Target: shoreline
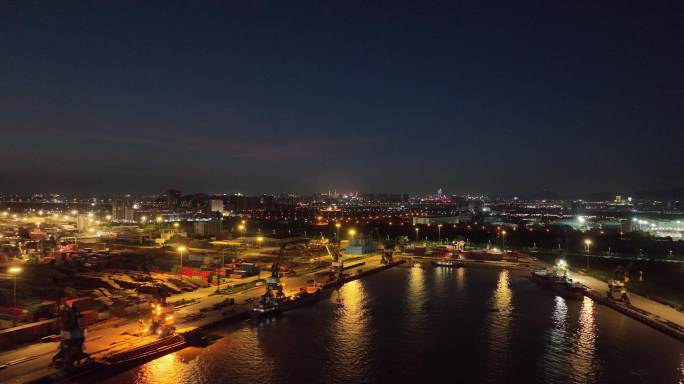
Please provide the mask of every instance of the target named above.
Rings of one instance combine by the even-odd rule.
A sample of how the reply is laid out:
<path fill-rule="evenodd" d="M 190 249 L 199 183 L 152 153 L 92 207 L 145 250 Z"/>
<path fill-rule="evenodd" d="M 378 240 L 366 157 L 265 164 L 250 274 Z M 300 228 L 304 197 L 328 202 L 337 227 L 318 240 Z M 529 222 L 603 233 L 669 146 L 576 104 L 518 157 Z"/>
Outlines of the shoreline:
<path fill-rule="evenodd" d="M 186 340 L 181 344 L 177 344 L 171 347 L 161 347 L 139 358 L 119 364 L 111 365 L 105 363 L 107 357 L 117 353 L 124 353 L 146 345 L 114 351 L 94 360 L 80 372 L 76 372 L 72 375 L 66 375 L 62 372 L 56 370 L 22 382 L 33 383 L 46 383 L 59 382 L 72 379 L 73 377 L 96 376 L 103 374 L 108 375 L 133 367 L 194 345 L 191 341 Z M 237 304 L 242 307 L 226 314 L 225 309 L 217 313 L 210 313 L 195 319 L 185 322 L 194 324 L 188 325 L 191 329 L 188 334 L 195 333 L 230 324 L 236 323 L 250 318 L 252 303 Z M 364 263 L 356 264 L 349 270 L 356 272 L 341 279 L 324 285 L 321 290 L 323 292 L 338 288 L 349 282 L 371 275 L 405 263 L 404 259 L 388 264 L 381 264 L 366 270 L 358 268 L 366 265 Z M 256 287 L 249 290 L 260 288 Z"/>

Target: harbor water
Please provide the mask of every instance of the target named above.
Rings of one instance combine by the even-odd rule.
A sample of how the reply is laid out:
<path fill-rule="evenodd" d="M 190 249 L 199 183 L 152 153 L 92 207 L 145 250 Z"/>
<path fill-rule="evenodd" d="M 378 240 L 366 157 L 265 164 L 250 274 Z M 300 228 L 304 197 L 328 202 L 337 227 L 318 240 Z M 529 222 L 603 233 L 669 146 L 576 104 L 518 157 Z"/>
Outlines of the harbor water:
<path fill-rule="evenodd" d="M 588 299 L 566 300 L 531 281 L 521 272 L 489 268 L 444 268 L 425 266 L 395 268 L 348 283 L 338 290 L 327 293 L 321 302 L 289 312 L 269 321 L 251 321 L 211 330 L 218 339 L 206 348 L 189 348 L 154 360 L 105 380 L 109 383 L 162 383 L 167 384 L 214 383 L 411 383 L 432 380 L 469 383 L 684 383 L 684 344 L 647 326 Z"/>

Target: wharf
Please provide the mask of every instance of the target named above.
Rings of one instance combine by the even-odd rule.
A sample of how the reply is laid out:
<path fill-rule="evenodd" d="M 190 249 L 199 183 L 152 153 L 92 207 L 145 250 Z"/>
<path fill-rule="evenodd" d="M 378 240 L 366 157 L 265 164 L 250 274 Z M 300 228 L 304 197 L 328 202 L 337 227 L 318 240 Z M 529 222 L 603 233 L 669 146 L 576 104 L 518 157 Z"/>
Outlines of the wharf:
<path fill-rule="evenodd" d="M 178 306 L 175 315 L 177 319 L 176 323 L 186 328 L 199 329 L 207 329 L 248 319 L 254 302 L 263 292 L 263 286 L 228 295 L 224 294 L 214 294 L 215 287 L 206 288 L 186 294 L 178 295 L 167 299 L 171 302 L 180 299 L 191 299 L 190 303 Z M 56 351 L 57 343 L 35 343 L 6 351 L 0 352 L 0 383 L 53 382 L 62 380 L 58 374 L 58 370 L 49 366 L 52 356 Z M 140 325 L 134 321 L 120 319 L 120 323 L 107 327 L 98 327 L 89 333 L 84 350 L 90 354 L 94 361 L 91 371 L 101 368 L 105 371 L 107 356 L 124 354 L 128 351 L 142 348 L 158 339 L 153 336 L 140 337 L 134 335 Z M 381 264 L 379 255 L 363 258 L 363 263 L 353 264 L 350 269 L 346 270 L 349 274 L 342 279 L 324 286 L 323 290 L 333 289 L 346 283 L 395 266 L 404 262 L 398 261 L 387 265 Z M 286 287 L 305 287 L 307 280 L 312 278 L 314 273 L 310 272 L 302 275 L 283 278 Z M 173 343 L 169 349 L 165 347 L 157 351 L 150 351 L 148 360 L 186 347 L 188 343 Z M 229 298 L 234 298 L 235 304 L 228 306 L 223 303 Z M 127 363 L 119 369 L 132 365 Z"/>
<path fill-rule="evenodd" d="M 607 306 L 627 316 L 646 324 L 683 342 L 684 342 L 684 328 L 673 322 L 669 321 L 629 304 L 621 303 L 610 299 L 605 295 L 588 288 L 584 291 L 586 296 L 599 303 Z"/>

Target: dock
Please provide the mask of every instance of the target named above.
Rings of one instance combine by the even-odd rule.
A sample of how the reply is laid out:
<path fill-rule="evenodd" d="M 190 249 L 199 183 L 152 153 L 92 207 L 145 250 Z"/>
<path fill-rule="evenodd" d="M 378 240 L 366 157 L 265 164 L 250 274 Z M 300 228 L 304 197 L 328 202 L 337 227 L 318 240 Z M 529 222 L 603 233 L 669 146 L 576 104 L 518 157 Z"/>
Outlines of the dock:
<path fill-rule="evenodd" d="M 92 355 L 92 361 L 82 374 L 92 374 L 95 370 L 109 373 L 114 369 L 124 369 L 184 348 L 189 345 L 182 336 L 159 348 L 154 347 L 157 339 L 153 336 L 140 337 L 133 335 L 139 324 L 129 320 L 111 327 L 104 327 L 91 331 L 86 342 L 86 352 Z M 185 329 L 203 330 L 241 321 L 250 317 L 254 301 L 263 293 L 264 287 L 260 286 L 229 295 L 212 293 L 215 288 L 206 289 L 206 295 L 192 303 L 179 306 L 176 311 L 177 323 Z M 36 343 L 8 351 L 0 352 L 0 383 L 41 383 L 58 382 L 64 379 L 58 370 L 49 366 L 52 356 L 56 351 L 56 343 Z M 403 259 L 389 264 L 380 264 L 380 256 L 371 256 L 363 259 L 362 263 L 355 263 L 346 270 L 347 274 L 341 279 L 322 286 L 323 291 L 334 289 L 347 283 L 401 264 Z M 284 278 L 287 287 L 305 287 L 307 280 L 312 278 L 314 271 L 297 276 Z M 143 358 L 127 362 L 127 356 L 144 349 Z M 235 304 L 225 305 L 226 298 L 234 298 Z M 114 368 L 113 362 L 122 363 Z"/>

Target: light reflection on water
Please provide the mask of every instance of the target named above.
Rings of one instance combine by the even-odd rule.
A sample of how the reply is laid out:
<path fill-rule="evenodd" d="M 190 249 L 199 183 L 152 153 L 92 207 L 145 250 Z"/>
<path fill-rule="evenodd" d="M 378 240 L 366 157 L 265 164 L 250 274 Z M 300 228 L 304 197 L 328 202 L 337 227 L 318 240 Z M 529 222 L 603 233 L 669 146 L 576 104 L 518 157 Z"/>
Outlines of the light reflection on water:
<path fill-rule="evenodd" d="M 546 382 L 560 383 L 566 381 L 565 376 L 568 371 L 567 349 L 568 341 L 567 321 L 568 313 L 568 308 L 565 299 L 560 296 L 555 296 L 552 318 L 553 323 L 548 333 L 545 351 L 543 358 L 543 369 Z"/>
<path fill-rule="evenodd" d="M 363 378 L 364 372 L 357 370 L 350 371 L 348 367 L 364 367 L 369 354 L 368 347 L 369 337 L 373 336 L 369 332 L 369 318 L 366 310 L 367 300 L 362 280 L 356 280 L 344 285 L 339 290 L 339 297 L 340 303 L 335 310 L 335 320 L 332 327 L 332 347 L 337 359 L 344 361 L 349 365 L 331 364 L 331 374 L 335 377 L 341 377 L 357 379 Z"/>
<path fill-rule="evenodd" d="M 597 328 L 595 324 L 594 301 L 585 296 L 580 306 L 579 319 L 579 326 L 576 333 L 573 338 L 573 352 L 570 356 L 569 361 L 572 366 L 571 377 L 573 383 L 592 383 L 596 382 L 596 375 L 598 367 L 595 366 L 594 359 Z"/>
<path fill-rule="evenodd" d="M 133 383 L 205 383 L 209 384 L 300 383 L 419 382 L 428 377 L 451 382 L 519 382 L 564 384 L 605 383 L 684 383 L 684 353 L 681 343 L 590 300 L 567 301 L 536 285 L 516 271 L 489 270 L 470 268 L 434 271 L 430 268 L 398 268 L 347 284 L 318 304 L 290 312 L 275 320 L 256 323 L 248 322 L 216 330 L 222 337 L 207 348 L 185 350 L 153 361 L 107 380 L 110 384 Z"/>
<path fill-rule="evenodd" d="M 488 334 L 489 347 L 488 364 L 490 368 L 488 379 L 492 382 L 500 382 L 505 375 L 509 363 L 510 341 L 510 329 L 513 309 L 512 304 L 512 299 L 513 293 L 509 286 L 509 270 L 503 270 L 499 272 L 497 284 L 490 303 L 491 306 L 490 310 Z"/>

